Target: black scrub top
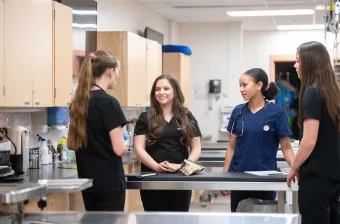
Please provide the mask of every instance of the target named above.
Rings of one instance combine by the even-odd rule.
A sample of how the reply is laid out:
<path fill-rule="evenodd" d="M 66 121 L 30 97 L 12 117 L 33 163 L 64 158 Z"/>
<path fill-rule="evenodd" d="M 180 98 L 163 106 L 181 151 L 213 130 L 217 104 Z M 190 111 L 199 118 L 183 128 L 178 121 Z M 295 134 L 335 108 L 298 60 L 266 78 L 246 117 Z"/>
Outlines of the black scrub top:
<path fill-rule="evenodd" d="M 189 150 L 186 146 L 181 143 L 182 131 L 177 129 L 181 127 L 177 124 L 176 120 L 173 116 L 170 121 L 165 124 L 162 135 L 159 139 L 158 138 L 154 144 L 150 145 L 150 141 L 146 138 L 146 152 L 158 163 L 165 161 L 167 161 L 171 163 L 175 163 L 179 164 L 189 157 Z M 135 126 L 134 135 L 146 135 L 148 131 L 148 125 L 147 112 L 142 112 L 137 121 Z M 196 131 L 196 137 L 201 136 L 201 133 L 197 121 L 191 113 L 189 113 L 189 120 L 194 123 Z M 145 172 L 153 170 L 143 164 L 141 166 L 141 171 Z"/>
<path fill-rule="evenodd" d="M 333 180 L 340 181 L 340 135 L 337 129 L 337 125 L 332 120 L 328 112 L 326 101 L 320 88 L 314 84 L 305 89 L 302 101 L 302 116 L 303 120 L 308 119 L 312 119 L 319 120 L 319 129 L 316 144 L 311 154 L 300 168 L 300 177 L 303 177 L 309 174 L 313 175 L 316 174 L 322 177 Z"/>
<path fill-rule="evenodd" d="M 88 178 L 93 179 L 93 185 L 94 186 L 84 191 L 93 192 L 105 193 L 109 192 L 122 191 L 126 189 L 125 176 L 122 161 L 122 157 L 114 154 L 109 132 L 119 126 L 123 127 L 127 122 L 117 99 L 109 95 L 104 90 L 96 90 L 91 92 L 91 97 L 88 108 L 87 129 L 88 146 L 85 148 L 77 150 L 76 155 L 78 174 L 78 178 Z"/>

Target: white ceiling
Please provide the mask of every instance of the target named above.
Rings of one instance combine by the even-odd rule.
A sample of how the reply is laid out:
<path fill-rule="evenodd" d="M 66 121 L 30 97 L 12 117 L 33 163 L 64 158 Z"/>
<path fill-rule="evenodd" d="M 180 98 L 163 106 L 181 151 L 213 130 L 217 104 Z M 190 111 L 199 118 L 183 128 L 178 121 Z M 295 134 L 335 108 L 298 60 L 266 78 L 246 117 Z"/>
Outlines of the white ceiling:
<path fill-rule="evenodd" d="M 226 13 L 226 11 L 235 10 L 255 10 L 278 9 L 312 9 L 316 5 L 324 5 L 326 0 L 138 0 L 138 1 L 154 11 L 170 19 L 180 22 L 222 22 L 243 21 L 244 26 L 244 30 L 276 30 L 276 25 L 311 24 L 323 24 L 324 11 L 316 11 L 315 15 L 293 16 L 260 17 L 231 18 Z"/>

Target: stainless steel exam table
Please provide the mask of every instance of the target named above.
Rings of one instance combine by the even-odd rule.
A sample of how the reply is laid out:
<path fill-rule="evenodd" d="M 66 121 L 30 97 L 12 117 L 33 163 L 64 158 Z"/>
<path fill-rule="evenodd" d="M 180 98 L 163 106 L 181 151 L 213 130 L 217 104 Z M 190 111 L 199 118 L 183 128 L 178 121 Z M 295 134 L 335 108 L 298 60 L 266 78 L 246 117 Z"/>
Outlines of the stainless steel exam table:
<path fill-rule="evenodd" d="M 212 172 L 204 172 L 190 176 L 186 176 L 180 173 L 158 173 L 154 176 L 141 177 L 141 173 L 136 173 L 126 174 L 127 184 L 128 189 L 162 190 L 228 190 L 251 191 L 278 191 L 278 205 L 279 213 L 284 213 L 284 205 L 286 192 L 291 191 L 293 195 L 292 209 L 293 213 L 298 213 L 297 195 L 298 185 L 293 183 L 291 188 L 288 188 L 285 175 L 264 176 L 260 176 L 244 173 L 234 173 Z"/>
<path fill-rule="evenodd" d="M 213 223 L 220 224 L 220 223 L 227 224 L 261 224 L 265 223 L 276 224 L 300 224 L 300 215 L 296 214 L 275 214 L 235 213 L 226 213 L 200 212 L 202 213 L 194 212 L 146 212 L 96 212 L 48 212 L 50 213 L 30 214 L 31 213 L 26 214 L 22 217 L 18 217 L 14 215 L 5 215 L 0 216 L 0 223 L 32 223 L 36 224 L 40 223 L 57 224 L 88 224 L 92 223 L 105 224 L 182 224 L 209 224 Z"/>

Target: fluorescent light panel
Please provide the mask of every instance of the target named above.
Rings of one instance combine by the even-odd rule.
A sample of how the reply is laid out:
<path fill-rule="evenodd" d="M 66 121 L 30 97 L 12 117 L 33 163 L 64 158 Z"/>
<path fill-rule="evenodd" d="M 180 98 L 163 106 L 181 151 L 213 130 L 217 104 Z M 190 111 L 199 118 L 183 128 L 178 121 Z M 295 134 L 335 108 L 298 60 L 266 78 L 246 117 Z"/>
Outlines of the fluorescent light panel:
<path fill-rule="evenodd" d="M 325 28 L 324 24 L 308 24 L 306 25 L 278 25 L 277 28 L 279 30 L 321 30 Z"/>
<path fill-rule="evenodd" d="M 96 29 L 97 27 L 97 25 L 95 24 L 83 24 L 73 23 L 72 26 L 76 28 L 92 28 Z"/>
<path fill-rule="evenodd" d="M 78 15 L 97 15 L 97 11 L 95 10 L 72 10 L 73 14 Z"/>
<path fill-rule="evenodd" d="M 228 11 L 227 14 L 232 17 L 244 17 L 263 16 L 282 16 L 301 15 L 313 15 L 315 11 L 312 9 L 295 9 L 293 10 L 269 10 L 249 11 Z"/>

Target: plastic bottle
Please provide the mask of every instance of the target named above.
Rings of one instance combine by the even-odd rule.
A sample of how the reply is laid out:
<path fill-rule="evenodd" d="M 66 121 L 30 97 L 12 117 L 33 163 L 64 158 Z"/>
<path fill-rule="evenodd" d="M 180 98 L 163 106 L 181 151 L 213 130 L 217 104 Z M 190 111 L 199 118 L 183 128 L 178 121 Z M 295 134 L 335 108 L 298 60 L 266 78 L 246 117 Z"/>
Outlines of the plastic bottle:
<path fill-rule="evenodd" d="M 125 131 L 123 135 L 123 139 L 126 146 L 129 146 L 129 135 L 127 131 Z"/>
<path fill-rule="evenodd" d="M 41 143 L 39 149 L 41 153 L 41 163 L 42 165 L 49 164 L 49 150 L 46 143 L 46 139 L 45 139 L 41 137 L 40 138 Z"/>

